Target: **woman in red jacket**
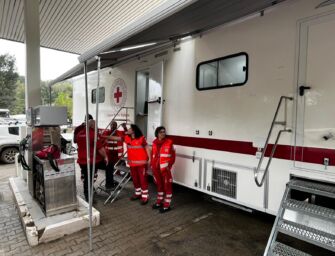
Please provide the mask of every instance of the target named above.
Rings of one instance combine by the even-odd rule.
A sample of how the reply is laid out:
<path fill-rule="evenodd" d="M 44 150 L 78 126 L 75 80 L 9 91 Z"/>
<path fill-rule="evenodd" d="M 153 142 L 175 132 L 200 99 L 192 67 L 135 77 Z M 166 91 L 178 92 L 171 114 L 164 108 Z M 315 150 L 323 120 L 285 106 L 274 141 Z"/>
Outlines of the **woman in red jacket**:
<path fill-rule="evenodd" d="M 171 171 L 172 166 L 175 161 L 175 152 L 172 140 L 166 137 L 166 129 L 162 126 L 156 128 L 155 133 L 156 138 L 153 142 L 152 149 L 151 165 L 153 172 L 155 182 L 157 186 L 157 196 L 156 203 L 151 207 L 154 209 L 160 209 L 161 214 L 170 210 L 170 205 L 172 198 L 172 183 L 173 183 Z"/>
<path fill-rule="evenodd" d="M 142 205 L 147 204 L 149 199 L 148 189 L 147 170 L 147 166 L 150 162 L 150 150 L 147 144 L 146 140 L 138 126 L 134 124 L 131 124 L 128 130 L 125 124 L 122 125 L 126 133 L 124 139 L 116 136 L 107 137 L 111 140 L 122 141 L 123 139 L 127 146 L 127 152 L 128 164 L 130 167 L 130 171 L 134 186 L 135 190 L 134 195 L 129 200 L 135 200 L 140 199 Z"/>
<path fill-rule="evenodd" d="M 149 199 L 148 188 L 147 169 L 147 165 L 150 161 L 150 150 L 147 144 L 146 140 L 138 126 L 132 124 L 125 137 L 124 140 L 127 145 L 128 159 L 128 163 L 130 167 L 131 175 L 135 190 L 135 194 L 129 199 L 134 200 L 141 199 L 141 205 L 147 204 Z"/>

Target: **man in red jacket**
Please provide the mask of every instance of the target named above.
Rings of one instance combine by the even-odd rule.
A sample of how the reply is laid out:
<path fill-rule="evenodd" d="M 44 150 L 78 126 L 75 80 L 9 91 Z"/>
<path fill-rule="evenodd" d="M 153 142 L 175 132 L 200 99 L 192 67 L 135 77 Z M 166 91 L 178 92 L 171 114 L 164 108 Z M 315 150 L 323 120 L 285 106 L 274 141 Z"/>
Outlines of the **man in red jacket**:
<path fill-rule="evenodd" d="M 87 168 L 89 164 L 91 175 L 91 185 L 93 181 L 93 176 L 96 179 L 97 175 L 97 170 L 102 168 L 103 170 L 105 163 L 108 164 L 108 158 L 104 147 L 102 142 L 99 137 L 97 141 L 96 152 L 95 171 L 94 175 L 93 174 L 93 163 L 94 147 L 95 125 L 95 121 L 90 119 L 88 123 L 89 127 L 89 131 L 90 157 L 90 162 L 87 161 L 86 135 L 86 128 L 81 129 L 76 135 L 76 140 L 78 147 L 78 158 L 77 163 L 80 165 L 82 178 L 83 178 L 83 185 L 84 193 L 86 201 L 88 201 L 88 175 Z"/>
<path fill-rule="evenodd" d="M 105 185 L 106 189 L 111 189 L 115 188 L 117 184 L 114 180 L 113 173 L 114 175 L 114 167 L 115 165 L 122 156 L 124 151 L 123 146 L 123 141 L 116 141 L 109 138 L 109 136 L 116 136 L 122 138 L 124 137 L 124 131 L 117 130 L 117 124 L 114 120 L 110 125 L 110 129 L 106 129 L 103 133 L 102 136 L 105 140 L 106 138 L 105 145 L 105 149 L 108 156 L 108 160 L 109 160 L 108 164 L 106 167 L 106 181 Z"/>
<path fill-rule="evenodd" d="M 172 198 L 172 183 L 173 183 L 171 171 L 172 166 L 175 161 L 175 152 L 172 140 L 166 137 L 166 131 L 165 127 L 161 126 L 156 128 L 155 133 L 156 138 L 153 142 L 152 147 L 151 167 L 152 167 L 154 179 L 157 186 L 157 196 L 156 203 L 152 206 L 154 210 L 155 209 L 160 209 L 161 214 L 170 210 L 170 205 Z"/>
<path fill-rule="evenodd" d="M 78 133 L 82 130 L 85 129 L 86 125 L 86 118 L 85 116 L 84 122 L 75 128 L 73 138 L 73 142 L 76 143 L 77 143 L 77 138 L 76 138 Z M 92 115 L 88 114 L 88 120 L 93 120 L 93 119 Z"/>

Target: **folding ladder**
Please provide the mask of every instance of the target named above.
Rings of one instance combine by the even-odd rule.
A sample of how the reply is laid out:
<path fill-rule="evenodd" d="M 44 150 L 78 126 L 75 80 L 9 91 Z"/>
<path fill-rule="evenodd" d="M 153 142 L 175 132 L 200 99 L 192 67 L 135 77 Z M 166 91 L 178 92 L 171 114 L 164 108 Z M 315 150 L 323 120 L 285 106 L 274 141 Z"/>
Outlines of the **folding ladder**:
<path fill-rule="evenodd" d="M 123 156 L 123 157 L 120 158 L 116 164 L 115 163 L 114 170 L 115 170 L 113 174 L 114 176 L 114 180 L 119 183 L 118 184 L 113 190 L 107 190 L 103 184 L 104 182 L 105 184 L 105 179 L 102 181 L 96 189 L 97 192 L 102 191 L 108 194 L 108 198 L 105 200 L 104 204 L 105 206 L 110 199 L 112 204 L 113 203 L 119 195 L 131 178 L 130 172 L 130 168 L 126 165 L 126 159 L 124 156 L 127 152 L 125 152 Z"/>
<path fill-rule="evenodd" d="M 267 256 L 271 255 L 282 256 L 280 255 L 304 256 L 311 255 L 302 251 L 279 242 L 277 238 L 278 234 L 281 233 L 326 249 L 330 251 L 329 255 L 335 253 L 335 210 L 330 208 L 314 204 L 315 198 L 320 196 L 327 199 L 335 199 L 335 186 L 330 184 L 320 183 L 312 181 L 298 180 L 294 179 L 287 183 L 285 192 L 276 218 L 264 253 Z M 309 200 L 300 201 L 292 198 L 291 196 L 293 191 L 299 191 L 305 193 L 309 196 Z"/>

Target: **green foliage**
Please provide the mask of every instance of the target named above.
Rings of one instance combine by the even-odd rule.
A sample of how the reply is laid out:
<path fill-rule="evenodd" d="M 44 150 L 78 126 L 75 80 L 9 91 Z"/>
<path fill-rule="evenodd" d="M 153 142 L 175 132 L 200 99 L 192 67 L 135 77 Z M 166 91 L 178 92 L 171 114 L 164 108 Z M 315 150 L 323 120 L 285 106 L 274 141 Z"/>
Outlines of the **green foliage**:
<path fill-rule="evenodd" d="M 68 119 L 72 119 L 72 87 L 71 83 L 67 82 L 60 83 L 50 88 L 48 85 L 48 81 L 41 81 L 41 99 L 42 105 L 50 105 L 50 95 L 51 97 L 51 105 L 62 106 L 67 106 Z M 25 92 L 24 77 L 20 77 L 18 81 L 18 85 L 16 91 L 16 96 L 15 107 L 11 113 L 12 114 L 21 114 L 25 113 Z"/>
<path fill-rule="evenodd" d="M 65 106 L 67 107 L 67 111 L 68 119 L 72 120 L 73 109 L 72 90 L 72 86 L 71 84 L 67 82 L 63 82 L 63 83 L 58 84 L 53 87 L 53 90 L 57 96 L 56 97 L 54 101 L 54 104 L 57 106 Z"/>
<path fill-rule="evenodd" d="M 15 57 L 8 54 L 4 54 L 6 55 L 0 55 L 0 108 L 7 108 L 11 111 L 14 109 L 15 105 L 15 100 L 18 76 L 18 74 L 15 69 L 16 69 L 15 62 Z"/>
<path fill-rule="evenodd" d="M 0 108 L 7 108 L 10 110 L 10 114 L 25 114 L 25 78 L 22 76 L 19 77 L 18 73 L 14 70 L 16 69 L 15 62 L 15 57 L 7 54 L 3 55 L 0 55 Z M 67 82 L 60 83 L 54 86 L 50 89 L 48 85 L 48 81 L 41 81 L 41 99 L 42 105 L 46 105 L 67 106 L 68 118 L 72 120 L 72 87 L 71 83 Z"/>
<path fill-rule="evenodd" d="M 24 77 L 20 77 L 17 82 L 17 87 L 15 93 L 15 102 L 14 107 L 10 112 L 11 115 L 22 114 L 26 113 L 25 112 L 25 90 Z"/>

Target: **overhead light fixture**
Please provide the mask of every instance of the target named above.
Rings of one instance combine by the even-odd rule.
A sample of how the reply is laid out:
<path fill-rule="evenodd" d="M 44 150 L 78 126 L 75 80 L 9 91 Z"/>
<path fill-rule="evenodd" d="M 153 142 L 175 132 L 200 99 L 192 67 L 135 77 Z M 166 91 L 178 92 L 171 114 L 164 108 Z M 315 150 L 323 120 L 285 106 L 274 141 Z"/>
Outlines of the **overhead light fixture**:
<path fill-rule="evenodd" d="M 187 40 L 192 38 L 192 36 L 190 35 L 183 37 L 180 39 L 182 41 Z"/>
<path fill-rule="evenodd" d="M 151 42 L 153 43 L 149 43 L 137 45 L 126 47 L 120 49 L 120 51 L 126 51 L 136 49 L 145 47 L 154 45 L 158 44 L 155 42 Z"/>
<path fill-rule="evenodd" d="M 116 48 L 109 51 L 104 52 L 99 54 L 99 55 L 103 55 L 117 52 L 121 52 L 135 49 L 142 48 L 149 46 L 155 45 L 159 42 L 153 42 L 149 43 L 141 44 L 137 45 L 129 46 L 121 48 Z"/>

